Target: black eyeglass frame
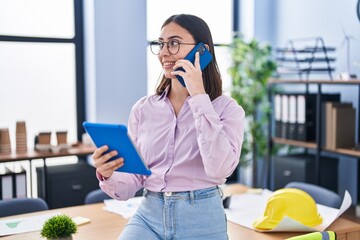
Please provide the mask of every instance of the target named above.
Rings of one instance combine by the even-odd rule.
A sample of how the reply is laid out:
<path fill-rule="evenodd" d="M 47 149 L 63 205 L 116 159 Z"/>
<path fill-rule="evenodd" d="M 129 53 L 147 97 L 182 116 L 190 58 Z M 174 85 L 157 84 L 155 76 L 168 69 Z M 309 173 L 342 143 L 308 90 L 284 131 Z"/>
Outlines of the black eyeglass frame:
<path fill-rule="evenodd" d="M 150 48 L 151 52 L 155 55 L 159 55 L 166 43 L 166 45 L 168 51 L 171 55 L 175 55 L 179 52 L 181 45 L 195 45 L 198 43 L 185 43 L 178 41 L 180 40 L 174 39 L 172 39 L 167 42 L 156 40 L 151 42 L 150 44 Z M 170 51 L 170 48 L 169 43 L 173 43 L 174 42 L 178 44 L 178 46 L 177 51 L 174 53 Z M 156 46 L 160 49 L 156 52 L 156 50 L 155 52 L 152 46 Z"/>

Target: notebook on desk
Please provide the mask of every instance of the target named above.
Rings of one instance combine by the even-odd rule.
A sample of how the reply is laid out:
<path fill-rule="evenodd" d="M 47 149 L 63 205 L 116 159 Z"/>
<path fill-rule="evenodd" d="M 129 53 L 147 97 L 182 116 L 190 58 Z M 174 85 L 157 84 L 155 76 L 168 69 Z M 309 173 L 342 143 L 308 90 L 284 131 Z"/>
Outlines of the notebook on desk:
<path fill-rule="evenodd" d="M 123 172 L 146 175 L 150 175 L 152 173 L 145 164 L 142 158 L 138 152 L 135 146 L 128 135 L 127 127 L 125 125 L 117 124 L 91 123 L 89 122 L 84 122 L 83 126 L 97 147 L 100 147 L 106 144 L 109 148 L 108 152 L 114 150 L 118 151 L 118 155 L 110 159 L 110 161 L 122 157 L 125 159 L 124 165 L 115 171 Z"/>

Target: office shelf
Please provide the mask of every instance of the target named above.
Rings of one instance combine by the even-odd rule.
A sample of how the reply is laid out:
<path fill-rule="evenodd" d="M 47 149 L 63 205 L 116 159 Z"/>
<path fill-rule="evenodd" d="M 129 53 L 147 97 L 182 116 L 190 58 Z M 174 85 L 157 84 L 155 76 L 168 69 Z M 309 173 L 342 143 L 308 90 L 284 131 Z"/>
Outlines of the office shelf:
<path fill-rule="evenodd" d="M 312 153 L 316 156 L 315 161 L 315 171 L 317 175 L 315 183 L 319 184 L 320 180 L 320 158 L 323 153 L 330 153 L 334 156 L 343 156 L 352 157 L 358 160 L 360 157 L 360 148 L 356 147 L 350 149 L 344 148 L 330 149 L 323 147 L 322 137 L 323 137 L 322 131 L 324 131 L 321 126 L 322 118 L 321 111 L 318 110 L 315 124 L 316 128 L 315 138 L 314 142 L 299 141 L 276 137 L 273 134 L 274 128 L 273 130 L 274 117 L 269 113 L 268 143 L 268 153 L 267 157 L 268 175 L 267 183 L 269 188 L 272 189 L 271 183 L 274 178 L 272 171 L 273 166 L 271 158 L 277 155 L 272 155 L 274 144 L 286 145 L 304 148 L 305 151 L 312 150 Z M 313 85 L 317 86 L 317 91 L 315 91 L 317 101 L 316 102 L 316 109 L 322 109 L 321 102 L 323 98 L 322 87 L 324 85 L 341 85 L 351 87 L 357 87 L 358 92 L 357 99 L 357 104 L 356 119 L 357 139 L 359 142 L 360 136 L 360 79 L 354 79 L 346 81 L 344 80 L 337 80 L 325 79 L 321 80 L 287 79 L 270 79 L 268 86 L 268 90 L 270 105 L 273 106 L 273 101 L 274 89 L 277 89 L 277 85 L 283 84 L 288 85 L 297 84 L 306 86 L 306 90 L 305 94 L 309 94 L 309 85 Z M 358 171 L 357 182 L 359 190 L 357 198 L 360 199 L 360 179 L 359 175 L 360 171 L 360 164 L 358 164 Z"/>
<path fill-rule="evenodd" d="M 278 138 L 273 138 L 273 140 L 272 141 L 277 144 L 288 145 L 299 147 L 302 147 L 310 149 L 316 149 L 317 146 L 315 142 L 308 142 L 292 140 L 288 139 Z"/>
<path fill-rule="evenodd" d="M 341 148 L 335 149 L 328 149 L 324 148 L 323 151 L 331 152 L 336 154 L 349 156 L 351 157 L 355 157 L 360 158 L 360 150 L 350 149 Z"/>
<path fill-rule="evenodd" d="M 318 147 L 317 146 L 316 142 L 312 142 L 300 141 L 286 139 L 280 138 L 273 137 L 275 138 L 272 138 L 272 142 L 276 144 L 288 145 L 296 147 L 300 147 L 310 149 L 315 149 Z M 334 153 L 340 155 L 342 155 L 354 157 L 359 157 L 360 159 L 360 149 L 349 149 L 343 148 L 333 149 L 321 148 L 321 151 L 329 152 Z"/>

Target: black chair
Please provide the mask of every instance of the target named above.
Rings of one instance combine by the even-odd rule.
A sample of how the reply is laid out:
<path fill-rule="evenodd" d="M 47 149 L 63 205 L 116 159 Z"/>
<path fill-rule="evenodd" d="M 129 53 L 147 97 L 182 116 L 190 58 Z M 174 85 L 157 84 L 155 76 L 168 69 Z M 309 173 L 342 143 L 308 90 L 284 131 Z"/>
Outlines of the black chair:
<path fill-rule="evenodd" d="M 111 197 L 109 196 L 104 192 L 100 189 L 97 189 L 90 192 L 86 195 L 84 203 L 86 204 L 90 204 L 102 202 L 106 199 L 111 199 Z M 135 197 L 142 196 L 143 194 L 143 188 L 142 188 L 136 192 Z"/>
<path fill-rule="evenodd" d="M 39 211 L 48 210 L 49 209 L 47 204 L 43 199 L 39 198 L 16 198 L 14 199 L 0 200 L 0 217 L 4 217 L 14 215 L 27 213 Z"/>
<path fill-rule="evenodd" d="M 316 185 L 308 183 L 300 182 L 290 182 L 284 187 L 287 188 L 296 188 L 302 190 L 306 192 L 314 199 L 316 203 L 324 205 L 330 207 L 339 209 L 342 203 L 342 200 L 340 196 L 336 193 L 323 187 Z"/>

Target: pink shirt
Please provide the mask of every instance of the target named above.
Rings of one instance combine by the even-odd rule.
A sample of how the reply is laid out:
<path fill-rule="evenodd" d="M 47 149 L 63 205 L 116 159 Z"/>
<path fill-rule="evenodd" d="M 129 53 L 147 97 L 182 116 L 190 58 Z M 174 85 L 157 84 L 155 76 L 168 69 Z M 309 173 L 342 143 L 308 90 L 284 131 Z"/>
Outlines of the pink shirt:
<path fill-rule="evenodd" d="M 137 190 L 143 187 L 151 191 L 158 192 L 172 191 L 173 192 L 195 190 L 223 184 L 235 169 L 239 161 L 244 132 L 244 111 L 235 100 L 227 96 L 223 95 L 211 102 L 208 94 L 202 94 L 187 98 L 176 118 L 171 102 L 167 97 L 167 91 L 161 96 L 155 95 L 144 97 L 133 106 L 129 119 L 128 128 L 129 134 L 152 173 L 150 176 L 144 176 L 119 172 L 115 172 L 110 178 L 103 180 L 101 176 L 97 174 L 102 189 L 115 199 L 124 200 L 134 196 Z"/>

